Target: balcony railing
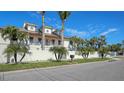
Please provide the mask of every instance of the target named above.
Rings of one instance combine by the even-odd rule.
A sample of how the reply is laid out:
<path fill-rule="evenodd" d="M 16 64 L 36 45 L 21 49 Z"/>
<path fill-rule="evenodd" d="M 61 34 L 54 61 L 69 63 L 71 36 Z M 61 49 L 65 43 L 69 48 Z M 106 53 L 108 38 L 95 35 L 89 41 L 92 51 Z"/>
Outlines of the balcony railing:
<path fill-rule="evenodd" d="M 48 47 L 55 46 L 62 46 L 58 44 L 56 44 L 47 43 L 44 45 Z M 32 45 L 42 45 L 42 42 L 30 42 L 27 44 Z"/>

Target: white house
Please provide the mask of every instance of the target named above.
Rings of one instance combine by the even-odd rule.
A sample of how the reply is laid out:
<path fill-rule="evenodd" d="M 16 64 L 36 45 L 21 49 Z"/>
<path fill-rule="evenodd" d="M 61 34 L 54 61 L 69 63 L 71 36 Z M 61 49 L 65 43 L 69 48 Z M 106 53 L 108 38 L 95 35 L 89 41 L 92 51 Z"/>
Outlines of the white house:
<path fill-rule="evenodd" d="M 39 61 L 44 60 L 55 59 L 54 54 L 50 52 L 49 53 L 49 48 L 55 46 L 60 46 L 61 44 L 61 42 L 60 31 L 58 31 L 49 26 L 45 26 L 45 50 L 42 50 L 41 45 L 42 47 L 42 33 L 40 33 L 38 32 L 36 27 L 38 27 L 34 24 L 26 23 L 24 23 L 23 29 L 20 29 L 20 31 L 22 31 L 28 34 L 28 39 L 29 37 L 28 43 L 30 48 L 29 53 L 30 54 L 27 54 L 23 60 L 24 62 Z M 3 63 L 7 62 L 7 57 L 3 54 L 4 50 L 10 42 L 9 41 L 9 40 L 4 41 L 1 36 L 0 34 L 0 63 Z M 62 58 L 65 59 L 70 59 L 70 55 L 75 55 L 75 58 L 82 58 L 82 56 L 81 55 L 77 55 L 75 51 L 70 50 L 70 42 L 68 38 L 64 38 L 64 47 L 66 47 L 68 51 L 68 55 L 66 55 L 66 56 Z M 89 55 L 89 57 L 98 57 L 98 54 L 96 53 Z M 10 60 L 12 63 L 13 59 L 12 56 Z M 20 58 L 20 56 L 17 57 Z"/>

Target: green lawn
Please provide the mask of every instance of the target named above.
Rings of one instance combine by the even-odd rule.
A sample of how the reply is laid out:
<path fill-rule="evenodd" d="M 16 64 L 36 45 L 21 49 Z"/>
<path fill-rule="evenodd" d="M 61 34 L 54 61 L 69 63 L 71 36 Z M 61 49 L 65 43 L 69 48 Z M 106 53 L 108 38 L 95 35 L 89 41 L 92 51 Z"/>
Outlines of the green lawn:
<path fill-rule="evenodd" d="M 88 59 L 79 59 L 75 60 L 72 62 L 66 61 L 58 62 L 54 61 L 46 62 L 38 62 L 30 63 L 16 64 L 0 64 L 0 72 L 7 71 L 21 70 L 25 69 L 38 68 L 48 67 L 57 66 L 64 65 L 77 64 L 82 63 L 93 62 L 97 62 L 95 61 L 100 62 L 101 61 L 112 60 L 109 58 L 103 58 L 105 59 L 97 58 L 92 58 Z"/>

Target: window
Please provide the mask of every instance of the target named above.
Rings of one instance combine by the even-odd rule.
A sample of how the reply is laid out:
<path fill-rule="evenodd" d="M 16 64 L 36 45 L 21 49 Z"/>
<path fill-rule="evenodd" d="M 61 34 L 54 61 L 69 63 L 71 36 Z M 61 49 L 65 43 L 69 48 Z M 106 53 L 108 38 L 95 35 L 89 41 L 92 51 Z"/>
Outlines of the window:
<path fill-rule="evenodd" d="M 47 30 L 47 34 L 49 31 L 50 30 Z"/>
<path fill-rule="evenodd" d="M 35 28 L 32 26 L 29 28 L 33 30 Z"/>
<path fill-rule="evenodd" d="M 29 37 L 29 41 L 32 45 L 33 41 L 33 37 Z"/>
<path fill-rule="evenodd" d="M 55 40 L 52 40 L 52 45 L 55 45 Z"/>
<path fill-rule="evenodd" d="M 50 44 L 49 40 L 46 40 L 45 44 L 46 42 L 46 45 L 50 45 Z"/>
<path fill-rule="evenodd" d="M 61 45 L 61 41 L 59 39 L 58 41 L 58 45 Z"/>
<path fill-rule="evenodd" d="M 38 43 L 40 43 L 41 45 L 41 40 L 43 39 L 39 38 L 38 39 Z"/>
<path fill-rule="evenodd" d="M 72 41 L 68 42 L 71 44 L 69 45 L 73 45 L 73 42 Z"/>
<path fill-rule="evenodd" d="M 26 24 L 24 28 L 24 29 L 28 30 L 28 28 Z"/>

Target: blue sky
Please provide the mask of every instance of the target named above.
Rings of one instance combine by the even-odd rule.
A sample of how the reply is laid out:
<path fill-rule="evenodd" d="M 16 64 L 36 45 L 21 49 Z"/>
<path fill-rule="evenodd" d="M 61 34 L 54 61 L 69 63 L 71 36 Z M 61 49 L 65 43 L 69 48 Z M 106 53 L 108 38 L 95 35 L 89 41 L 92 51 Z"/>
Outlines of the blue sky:
<path fill-rule="evenodd" d="M 96 11 L 98 12 L 94 11 L 73 11 L 70 16 L 67 20 L 65 24 L 65 36 L 77 36 L 83 38 L 87 38 L 87 39 L 92 37 L 95 36 L 105 35 L 107 39 L 107 42 L 111 44 L 112 43 L 117 43 L 122 41 L 123 39 L 124 41 L 124 12 L 119 11 L 117 12 L 108 12 L 102 11 L 104 12 Z M 28 22 L 36 24 L 38 27 L 38 29 L 41 25 L 41 15 L 34 11 L 29 12 L 31 11 L 24 12 L 22 11 L 5 11 L 7 12 L 1 11 L 0 14 L 0 27 L 8 26 L 9 25 L 13 25 L 18 27 L 22 27 L 24 22 Z M 54 28 L 59 29 L 61 28 L 61 21 L 56 11 L 47 11 L 45 16 L 45 24 L 49 26 L 53 26 Z"/>

